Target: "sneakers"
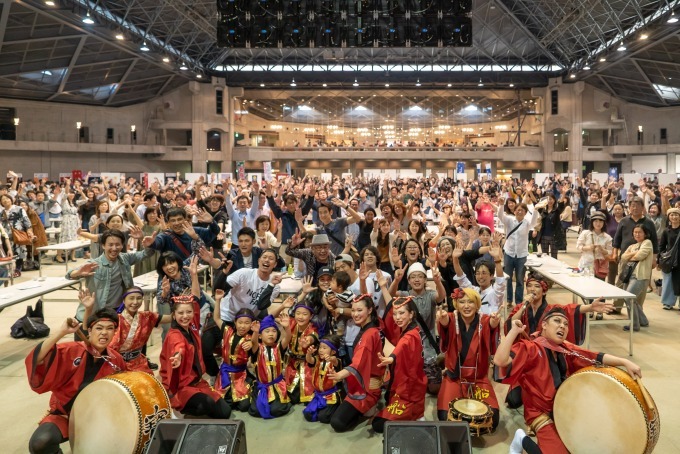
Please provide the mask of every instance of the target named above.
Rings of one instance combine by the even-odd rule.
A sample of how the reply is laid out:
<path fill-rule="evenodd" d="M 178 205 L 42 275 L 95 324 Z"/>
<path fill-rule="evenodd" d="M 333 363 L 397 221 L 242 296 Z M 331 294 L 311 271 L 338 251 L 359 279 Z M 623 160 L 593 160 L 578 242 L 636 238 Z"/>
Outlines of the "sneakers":
<path fill-rule="evenodd" d="M 151 370 L 158 370 L 159 367 L 158 364 L 154 363 L 149 360 L 147 360 L 148 366 Z"/>
<path fill-rule="evenodd" d="M 518 428 L 515 433 L 514 437 L 509 448 L 509 454 L 522 454 L 523 452 L 522 443 L 523 439 L 527 436 L 524 430 Z"/>
<path fill-rule="evenodd" d="M 631 326 L 627 325 L 623 327 L 623 330 L 626 331 L 630 331 L 630 327 Z M 639 332 L 640 330 L 639 326 L 638 328 L 633 328 L 634 332 Z"/>
<path fill-rule="evenodd" d="M 673 308 L 671 306 L 663 305 L 663 309 L 666 310 L 672 310 Z"/>

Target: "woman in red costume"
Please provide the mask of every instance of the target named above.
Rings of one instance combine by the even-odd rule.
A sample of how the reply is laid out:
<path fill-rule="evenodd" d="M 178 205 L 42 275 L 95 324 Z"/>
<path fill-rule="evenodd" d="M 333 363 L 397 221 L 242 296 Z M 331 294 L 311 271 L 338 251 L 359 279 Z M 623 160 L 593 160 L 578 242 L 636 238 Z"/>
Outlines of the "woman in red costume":
<path fill-rule="evenodd" d="M 380 367 L 390 366 L 390 380 L 387 386 L 386 397 L 386 405 L 372 421 L 372 428 L 379 433 L 383 433 L 385 421 L 407 421 L 424 420 L 425 400 L 428 381 L 424 371 L 423 349 L 419 326 L 417 321 L 418 309 L 411 297 L 401 297 L 393 299 L 384 294 L 388 303 L 384 317 L 386 337 L 395 347 L 392 353 L 386 357 L 379 353 Z M 379 283 L 382 287 L 386 287 L 387 281 L 379 271 Z"/>
<path fill-rule="evenodd" d="M 328 377 L 336 382 L 346 380 L 347 396 L 331 419 L 330 423 L 335 432 L 345 432 L 353 429 L 360 421 L 364 415 L 375 407 L 381 394 L 381 389 L 383 382 L 384 368 L 380 367 L 380 361 L 378 355 L 382 353 L 384 340 L 380 327 L 380 323 L 371 294 L 363 294 L 353 300 L 351 311 L 352 318 L 356 325 L 361 327 L 353 345 L 354 351 L 351 364 L 339 372 L 328 373 Z"/>
<path fill-rule="evenodd" d="M 61 453 L 59 445 L 67 441 L 69 436 L 69 417 L 72 406 L 79 392 L 91 382 L 117 372 L 126 370 L 125 362 L 119 353 L 112 349 L 108 348 L 118 325 L 118 317 L 114 310 L 103 308 L 87 319 L 89 327 L 88 340 L 81 342 L 65 342 L 56 344 L 61 339 L 80 330 L 81 324 L 71 325 L 67 319 L 51 337 L 37 345 L 27 357 L 25 362 L 30 385 L 32 390 L 39 394 L 51 392 L 48 414 L 39 422 L 39 426 L 29 440 L 29 452 L 33 454 Z"/>
<path fill-rule="evenodd" d="M 207 416 L 211 418 L 224 419 L 229 418 L 232 410 L 221 395 L 210 386 L 208 382 L 202 379 L 205 369 L 201 353 L 200 316 L 199 300 L 201 291 L 197 274 L 198 258 L 194 257 L 191 261 L 189 269 L 192 282 L 192 295 L 171 297 L 173 321 L 163 344 L 160 358 L 162 383 L 168 394 L 173 409 L 185 414 L 196 416 Z"/>
<path fill-rule="evenodd" d="M 453 313 L 449 313 L 441 306 L 437 313 L 437 319 L 441 350 L 445 355 L 445 367 L 444 376 L 437 403 L 437 416 L 440 421 L 447 420 L 450 402 L 458 398 L 469 398 L 483 401 L 491 407 L 493 414 L 493 431 L 497 427 L 499 420 L 499 405 L 493 388 L 488 377 L 488 369 L 489 359 L 495 350 L 497 330 L 500 320 L 497 313 L 490 315 L 480 314 L 481 302 L 480 294 L 472 288 L 460 288 L 453 292 L 452 297 L 455 309 Z"/>

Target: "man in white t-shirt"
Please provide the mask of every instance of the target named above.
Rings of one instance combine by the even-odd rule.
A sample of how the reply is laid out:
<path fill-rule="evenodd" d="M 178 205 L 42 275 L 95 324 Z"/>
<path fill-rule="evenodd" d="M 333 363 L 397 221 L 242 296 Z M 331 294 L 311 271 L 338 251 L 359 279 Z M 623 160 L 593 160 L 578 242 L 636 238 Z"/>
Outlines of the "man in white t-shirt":
<path fill-rule="evenodd" d="M 207 374 L 211 376 L 213 381 L 218 372 L 218 366 L 213 354 L 214 348 L 221 344 L 224 328 L 228 324 L 233 326 L 236 313 L 242 309 L 249 309 L 261 319 L 268 314 L 268 309 L 280 292 L 280 283 L 282 279 L 282 273 L 272 273 L 277 265 L 278 256 L 273 249 L 264 249 L 258 261 L 258 269 L 242 268 L 227 276 L 227 292 L 219 304 L 219 311 L 215 311 L 213 318 L 218 327 L 204 328 L 202 335 L 202 354 Z"/>

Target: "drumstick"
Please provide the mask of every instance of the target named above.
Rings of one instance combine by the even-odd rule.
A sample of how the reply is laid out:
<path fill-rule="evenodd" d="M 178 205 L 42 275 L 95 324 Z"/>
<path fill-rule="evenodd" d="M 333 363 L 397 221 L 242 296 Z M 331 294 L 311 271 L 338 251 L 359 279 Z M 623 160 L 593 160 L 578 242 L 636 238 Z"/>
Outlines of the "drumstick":
<path fill-rule="evenodd" d="M 75 334 L 85 343 L 87 347 L 88 347 L 92 346 L 89 340 L 81 328 L 78 328 Z M 79 322 L 76 319 L 72 318 L 67 318 L 67 323 L 72 327 L 78 326 Z"/>
<path fill-rule="evenodd" d="M 651 411 L 655 411 L 655 406 L 654 402 L 649 393 L 644 386 L 642 382 L 641 378 L 638 377 L 635 379 L 640 388 L 641 393 L 642 393 L 647 405 L 650 409 Z"/>

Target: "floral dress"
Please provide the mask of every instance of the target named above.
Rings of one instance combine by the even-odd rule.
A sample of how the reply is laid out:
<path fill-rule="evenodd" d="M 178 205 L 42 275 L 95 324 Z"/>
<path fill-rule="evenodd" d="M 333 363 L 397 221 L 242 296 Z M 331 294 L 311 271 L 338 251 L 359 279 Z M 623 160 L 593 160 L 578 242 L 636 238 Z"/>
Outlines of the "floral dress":
<path fill-rule="evenodd" d="M 78 214 L 78 208 L 67 201 L 67 197 L 63 197 L 61 204 L 62 210 L 62 219 L 60 237 L 59 241 L 63 243 L 77 240 L 77 231 L 81 224 Z"/>
<path fill-rule="evenodd" d="M 27 256 L 27 250 L 26 246 L 20 246 L 13 243 L 12 238 L 12 228 L 23 231 L 28 231 L 32 227 L 29 217 L 24 209 L 13 204 L 8 210 L 0 207 L 0 220 L 12 244 L 13 254 L 17 259 L 25 260 Z"/>

